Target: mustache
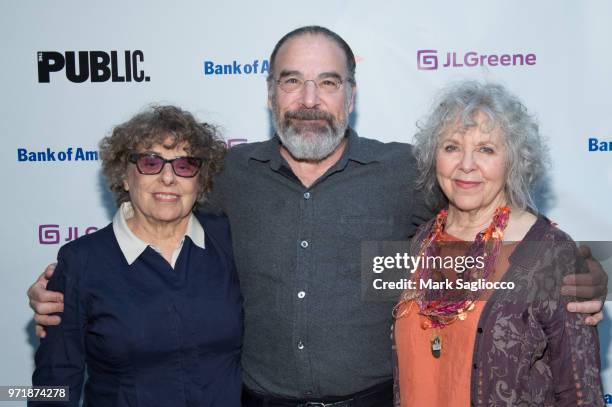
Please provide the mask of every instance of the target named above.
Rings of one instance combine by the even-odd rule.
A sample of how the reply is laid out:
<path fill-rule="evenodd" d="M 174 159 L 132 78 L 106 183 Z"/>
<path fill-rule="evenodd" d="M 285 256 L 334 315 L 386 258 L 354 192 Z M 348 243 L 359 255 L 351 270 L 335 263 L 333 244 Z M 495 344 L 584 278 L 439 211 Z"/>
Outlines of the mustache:
<path fill-rule="evenodd" d="M 335 122 L 335 118 L 330 113 L 316 109 L 299 109 L 291 111 L 287 111 L 284 116 L 285 122 L 293 119 L 298 120 L 326 120 L 331 126 Z"/>

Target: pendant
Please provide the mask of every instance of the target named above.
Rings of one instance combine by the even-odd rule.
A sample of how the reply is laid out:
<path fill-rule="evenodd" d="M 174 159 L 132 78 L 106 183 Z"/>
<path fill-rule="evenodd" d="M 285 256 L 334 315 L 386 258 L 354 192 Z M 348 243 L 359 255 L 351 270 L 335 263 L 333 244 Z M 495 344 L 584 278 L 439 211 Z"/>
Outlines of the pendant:
<path fill-rule="evenodd" d="M 437 335 L 436 335 L 432 338 L 431 343 L 431 350 L 433 357 L 438 358 L 440 358 L 441 354 L 442 344 L 441 337 Z"/>

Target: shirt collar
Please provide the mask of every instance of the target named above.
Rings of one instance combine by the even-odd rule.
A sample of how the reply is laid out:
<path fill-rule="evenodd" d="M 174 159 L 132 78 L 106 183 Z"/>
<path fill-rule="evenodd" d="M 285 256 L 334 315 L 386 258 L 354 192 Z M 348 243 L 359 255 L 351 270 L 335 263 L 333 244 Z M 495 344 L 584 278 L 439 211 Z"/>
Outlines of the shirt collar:
<path fill-rule="evenodd" d="M 346 136 L 347 138 L 347 147 L 340 161 L 350 160 L 365 164 L 378 161 L 371 149 L 367 148 L 361 139 L 353 128 L 348 128 Z M 281 143 L 279 138 L 276 134 L 272 139 L 267 142 L 262 143 L 253 150 L 248 157 L 263 162 L 270 162 L 272 167 L 278 169 L 282 163 L 282 158 L 280 154 L 280 147 Z"/>
<path fill-rule="evenodd" d="M 131 265 L 145 250 L 149 245 L 134 234 L 127 224 L 127 220 L 134 216 L 134 211 L 131 202 L 124 202 L 116 213 L 113 219 L 113 231 L 122 252 L 128 264 Z M 189 237 L 195 245 L 203 249 L 205 248 L 205 236 L 203 227 L 192 213 L 190 215 L 185 236 Z M 180 248 L 184 240 L 184 236 L 179 245 Z"/>
<path fill-rule="evenodd" d="M 348 135 L 347 152 L 348 159 L 354 161 L 358 162 L 362 164 L 366 164 L 379 161 L 379 158 L 374 150 L 370 147 L 365 146 L 364 139 L 359 137 L 355 130 L 349 127 L 347 131 Z"/>

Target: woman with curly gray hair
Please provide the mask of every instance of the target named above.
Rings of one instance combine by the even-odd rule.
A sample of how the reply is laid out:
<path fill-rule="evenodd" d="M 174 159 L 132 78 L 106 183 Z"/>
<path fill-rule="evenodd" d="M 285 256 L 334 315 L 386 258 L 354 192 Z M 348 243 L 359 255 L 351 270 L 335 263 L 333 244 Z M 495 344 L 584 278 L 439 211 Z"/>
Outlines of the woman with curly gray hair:
<path fill-rule="evenodd" d="M 465 81 L 447 88 L 440 96 L 431 114 L 420 124 L 416 139 L 416 155 L 421 175 L 420 185 L 429 197 L 441 210 L 434 219 L 420 227 L 411 243 L 411 253 L 424 259 L 412 277 L 414 289 L 406 290 L 395 310 L 394 338 L 398 364 L 396 404 L 403 406 L 536 405 L 602 405 L 602 391 L 599 373 L 598 339 L 595 327 L 585 326 L 582 315 L 566 312 L 568 297 L 559 297 L 559 281 L 565 275 L 587 271 L 584 263 L 571 239 L 548 219 L 536 212 L 531 193 L 536 182 L 542 178 L 547 160 L 546 150 L 533 117 L 519 100 L 500 85 Z"/>
<path fill-rule="evenodd" d="M 36 369 L 33 375 L 33 384 L 39 386 L 69 386 L 70 405 L 78 406 L 86 367 L 88 374 L 84 397 L 85 405 L 106 406 L 239 406 L 241 389 L 240 354 L 243 328 L 242 301 L 233 259 L 227 218 L 194 212 L 197 203 L 205 200 L 212 186 L 212 178 L 222 167 L 225 148 L 214 127 L 198 122 L 190 113 L 173 106 L 156 106 L 136 115 L 128 121 L 115 127 L 111 135 L 100 141 L 100 152 L 103 172 L 119 206 L 111 224 L 101 230 L 68 243 L 59 250 L 57 269 L 48 284 L 48 289 L 63 292 L 64 310 L 60 325 L 48 328 L 36 354 Z"/>

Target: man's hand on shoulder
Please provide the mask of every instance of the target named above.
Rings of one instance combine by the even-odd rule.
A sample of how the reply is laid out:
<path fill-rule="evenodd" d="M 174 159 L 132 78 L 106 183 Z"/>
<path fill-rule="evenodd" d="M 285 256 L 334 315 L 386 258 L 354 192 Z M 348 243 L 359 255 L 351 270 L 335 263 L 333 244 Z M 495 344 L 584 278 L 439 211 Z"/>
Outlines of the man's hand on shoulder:
<path fill-rule="evenodd" d="M 588 267 L 588 273 L 567 275 L 563 280 L 563 286 L 561 289 L 561 295 L 573 296 L 589 300 L 581 302 L 570 302 L 567 307 L 568 311 L 586 314 L 591 314 L 586 318 L 585 323 L 589 325 L 595 326 L 603 320 L 603 306 L 607 291 L 608 277 L 600 263 L 594 259 L 588 246 L 580 246 L 579 251 L 585 260 Z"/>
<path fill-rule="evenodd" d="M 30 287 L 27 292 L 30 306 L 35 313 L 34 319 L 36 323 L 36 335 L 41 338 L 45 338 L 46 334 L 44 326 L 57 325 L 61 322 L 61 317 L 54 315 L 48 315 L 56 313 L 63 312 L 64 308 L 63 299 L 63 294 L 58 292 L 50 291 L 46 289 L 47 285 L 55 270 L 56 264 L 54 263 L 47 266 L 45 270 Z"/>

